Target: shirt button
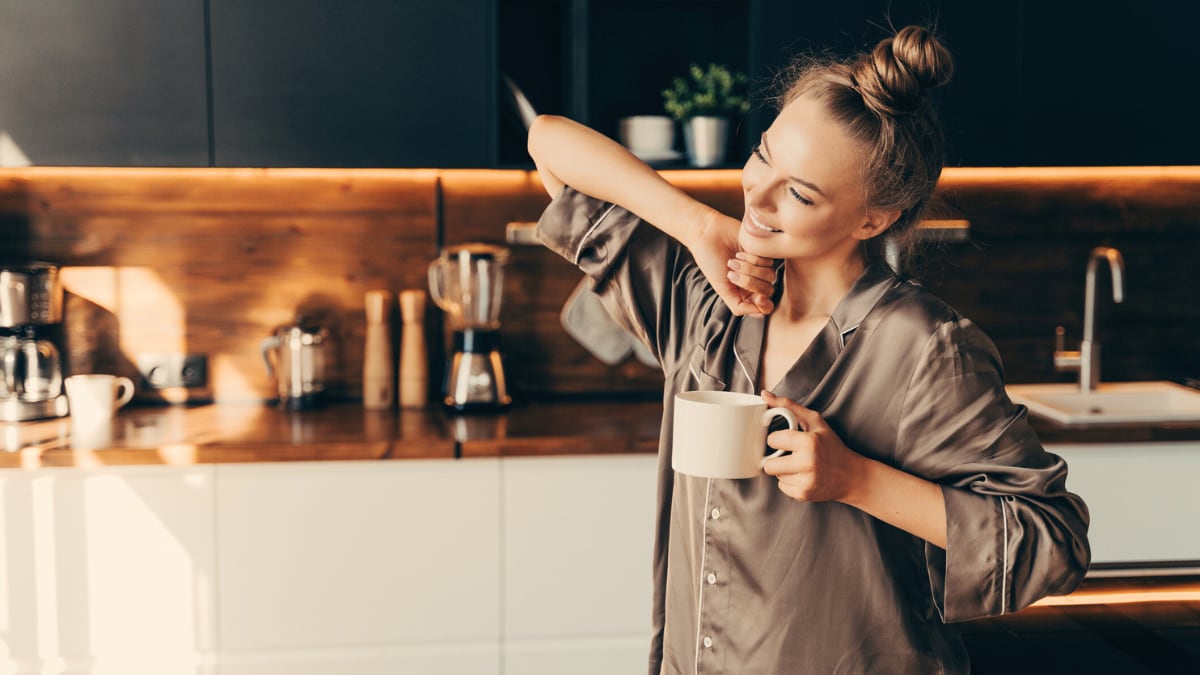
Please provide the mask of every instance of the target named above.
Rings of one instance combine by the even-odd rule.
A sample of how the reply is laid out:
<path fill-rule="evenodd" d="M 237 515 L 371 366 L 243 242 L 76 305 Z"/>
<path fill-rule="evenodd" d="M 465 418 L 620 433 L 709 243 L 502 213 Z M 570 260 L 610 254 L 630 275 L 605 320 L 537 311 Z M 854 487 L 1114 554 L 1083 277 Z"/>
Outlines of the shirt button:
<path fill-rule="evenodd" d="M 703 640 L 703 646 L 707 649 L 711 649 L 713 642 L 711 637 L 706 636 Z"/>
<path fill-rule="evenodd" d="M 718 508 L 713 508 L 711 512 L 711 518 L 714 520 L 718 520 L 720 516 L 720 512 Z"/>
<path fill-rule="evenodd" d="M 715 584 L 717 579 L 715 573 L 709 573 L 707 577 L 707 580 L 710 585 Z"/>

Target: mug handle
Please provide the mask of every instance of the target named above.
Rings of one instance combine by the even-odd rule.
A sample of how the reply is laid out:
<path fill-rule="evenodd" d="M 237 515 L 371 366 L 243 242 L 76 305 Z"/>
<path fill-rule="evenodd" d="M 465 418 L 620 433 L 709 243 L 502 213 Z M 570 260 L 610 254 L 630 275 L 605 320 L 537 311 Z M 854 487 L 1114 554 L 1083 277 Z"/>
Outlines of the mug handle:
<path fill-rule="evenodd" d="M 280 340 L 278 336 L 272 336 L 264 338 L 260 344 L 261 355 L 265 364 L 268 376 L 272 378 L 275 376 L 275 368 L 272 359 L 272 355 L 279 357 L 275 352 L 280 348 L 281 344 Z"/>
<path fill-rule="evenodd" d="M 120 393 L 116 398 L 114 405 L 115 409 L 119 409 L 130 402 L 135 392 L 133 381 L 130 378 L 119 376 L 115 378 L 115 384 Z"/>
<path fill-rule="evenodd" d="M 795 430 L 799 430 L 799 424 L 793 412 L 787 408 L 779 407 L 774 408 L 770 408 L 763 413 L 762 422 L 764 426 L 768 426 L 776 416 L 783 417 L 788 423 L 790 429 Z M 779 457 L 789 452 L 785 450 L 777 450 L 774 452 L 765 456 L 760 463 L 761 467 L 767 460 Z"/>

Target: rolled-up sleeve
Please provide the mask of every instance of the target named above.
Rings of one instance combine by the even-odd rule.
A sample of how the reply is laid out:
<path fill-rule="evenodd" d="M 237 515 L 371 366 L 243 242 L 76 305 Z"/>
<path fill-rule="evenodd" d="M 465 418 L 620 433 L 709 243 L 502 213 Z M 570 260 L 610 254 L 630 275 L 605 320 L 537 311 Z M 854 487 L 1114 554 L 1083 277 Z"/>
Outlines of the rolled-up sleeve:
<path fill-rule="evenodd" d="M 986 335 L 966 319 L 943 324 L 929 340 L 906 393 L 897 439 L 897 460 L 903 468 L 942 485 L 947 517 L 947 549 L 926 544 L 926 557 L 934 603 L 947 623 L 1017 611 L 1048 595 L 1069 593 L 1077 587 L 1088 567 L 1091 554 L 1087 540 L 1088 514 L 1084 502 L 1066 489 L 1067 465 L 1059 456 L 1046 452 L 1028 424 L 1024 408 L 1012 404 L 1005 391 L 999 355 Z"/>
<path fill-rule="evenodd" d="M 539 220 L 537 234 L 545 245 L 579 268 L 594 281 L 593 289 L 614 319 L 650 348 L 668 372 L 679 360 L 690 322 L 711 312 L 717 297 L 683 246 L 627 210 L 584 194 L 567 185 L 552 201 Z"/>

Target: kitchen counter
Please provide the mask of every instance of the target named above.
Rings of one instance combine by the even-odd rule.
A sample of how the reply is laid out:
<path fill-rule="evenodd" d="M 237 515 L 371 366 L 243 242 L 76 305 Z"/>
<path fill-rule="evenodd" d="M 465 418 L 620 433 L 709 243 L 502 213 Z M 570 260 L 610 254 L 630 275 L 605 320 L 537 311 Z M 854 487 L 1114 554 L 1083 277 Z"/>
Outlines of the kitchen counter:
<path fill-rule="evenodd" d="M 608 402 L 522 403 L 495 415 L 449 415 L 436 408 L 387 412 L 364 411 L 357 403 L 343 403 L 315 410 L 295 412 L 259 405 L 227 405 L 130 407 L 122 410 L 114 421 L 111 439 L 89 448 L 72 442 L 70 418 L 0 426 L 5 452 L 0 452 L 0 468 L 24 468 L 156 464 L 198 464 L 297 461 L 423 459 L 592 454 L 655 453 L 660 425 L 661 405 L 658 401 Z M 1098 425 L 1089 427 L 1067 427 L 1034 416 L 1032 423 L 1044 443 L 1128 443 L 1200 440 L 1200 423 Z"/>
<path fill-rule="evenodd" d="M 174 465 L 259 462 L 416 459 L 534 455 L 655 453 L 662 406 L 656 402 L 596 403 L 528 403 L 497 414 L 450 415 L 437 408 L 383 412 L 367 411 L 356 403 L 343 403 L 312 410 L 288 411 L 264 405 L 226 405 L 126 407 L 115 417 L 109 437 L 83 444 L 72 438 L 70 418 L 1 425 L 0 469 L 9 468 L 169 464 Z"/>

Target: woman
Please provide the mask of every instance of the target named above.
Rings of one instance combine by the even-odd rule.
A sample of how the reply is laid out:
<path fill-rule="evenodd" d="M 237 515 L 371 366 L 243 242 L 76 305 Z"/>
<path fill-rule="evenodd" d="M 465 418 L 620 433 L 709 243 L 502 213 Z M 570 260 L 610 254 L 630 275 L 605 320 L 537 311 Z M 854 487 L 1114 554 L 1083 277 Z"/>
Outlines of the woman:
<path fill-rule="evenodd" d="M 538 224 L 542 241 L 587 272 L 610 312 L 657 354 L 666 377 L 659 469 L 652 673 L 966 673 L 970 666 L 954 622 L 1019 610 L 1047 594 L 1071 592 L 1089 565 L 1086 507 L 1065 488 L 1066 464 L 1043 449 L 1024 416 L 1005 396 L 999 354 L 976 326 L 884 262 L 883 250 L 901 245 L 914 228 L 941 172 L 941 133 L 927 91 L 948 81 L 953 65 L 946 49 L 924 28 L 909 27 L 848 62 L 807 63 L 782 99 L 781 110 L 742 170 L 745 212 L 740 224 L 687 197 L 610 139 L 561 118 L 540 117 L 530 129 L 529 148 L 553 201 Z M 742 480 L 702 479 L 670 470 L 673 394 L 698 388 L 762 393 L 768 404 L 790 406 L 801 419 L 802 429 L 771 432 L 767 444 L 792 453 L 766 462 L 762 477 Z"/>

